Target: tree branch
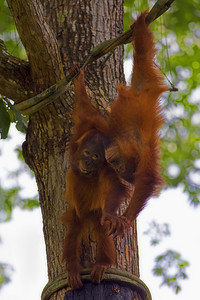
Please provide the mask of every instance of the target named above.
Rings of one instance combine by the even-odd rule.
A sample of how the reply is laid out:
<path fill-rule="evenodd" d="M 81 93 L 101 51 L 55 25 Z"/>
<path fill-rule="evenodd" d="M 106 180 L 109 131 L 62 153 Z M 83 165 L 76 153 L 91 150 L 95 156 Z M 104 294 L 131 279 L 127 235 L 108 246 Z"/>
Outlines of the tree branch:
<path fill-rule="evenodd" d="M 13 17 L 18 31 L 23 44 L 26 50 L 30 65 L 32 78 L 35 84 L 39 85 L 40 90 L 46 88 L 50 85 L 54 83 L 64 77 L 61 59 L 57 42 L 53 32 L 46 22 L 44 17 L 43 8 L 40 1 L 36 0 L 7 0 L 8 5 Z"/>
<path fill-rule="evenodd" d="M 33 97 L 34 93 L 31 87 L 30 67 L 29 63 L 24 61 L 9 54 L 3 41 L 0 39 L 0 93 L 11 99 L 17 102 L 27 99 L 27 97 Z"/>
<path fill-rule="evenodd" d="M 33 114 L 53 101 L 67 89 L 70 83 L 78 74 L 70 73 L 66 77 L 43 92 L 32 98 L 24 101 L 14 106 L 19 110 L 24 114 Z M 117 46 L 125 44 L 130 42 L 133 34 L 133 25 L 131 28 L 122 34 L 118 37 L 104 42 L 97 46 L 92 50 L 90 55 L 81 63 L 81 67 L 83 68 L 95 61 L 109 52 L 114 51 Z M 170 5 L 175 1 L 173 0 L 158 0 L 153 7 L 149 13 L 146 18 L 146 22 L 149 24 L 160 16 L 169 9 Z"/>

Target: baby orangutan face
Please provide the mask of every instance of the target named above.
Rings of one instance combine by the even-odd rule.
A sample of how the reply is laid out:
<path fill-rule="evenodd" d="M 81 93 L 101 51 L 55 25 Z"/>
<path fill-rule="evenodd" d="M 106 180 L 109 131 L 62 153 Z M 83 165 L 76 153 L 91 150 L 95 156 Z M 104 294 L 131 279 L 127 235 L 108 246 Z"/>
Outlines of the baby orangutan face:
<path fill-rule="evenodd" d="M 102 142 L 99 134 L 96 134 L 80 146 L 80 149 L 78 162 L 78 166 L 79 171 L 83 176 L 90 177 L 97 175 L 100 169 L 103 165 L 105 161 L 105 157 L 104 159 L 105 154 L 103 144 Z"/>

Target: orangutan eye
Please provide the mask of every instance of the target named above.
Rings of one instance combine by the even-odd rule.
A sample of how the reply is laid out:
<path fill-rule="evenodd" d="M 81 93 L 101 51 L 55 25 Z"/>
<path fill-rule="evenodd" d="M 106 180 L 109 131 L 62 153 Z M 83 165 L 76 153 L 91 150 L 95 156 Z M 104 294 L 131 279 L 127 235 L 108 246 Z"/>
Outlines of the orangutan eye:
<path fill-rule="evenodd" d="M 99 159 L 100 157 L 101 156 L 97 153 L 95 153 L 94 155 L 93 153 L 92 159 L 95 160 Z"/>
<path fill-rule="evenodd" d="M 89 157 L 90 156 L 90 152 L 87 150 L 83 150 L 83 154 L 85 157 Z"/>

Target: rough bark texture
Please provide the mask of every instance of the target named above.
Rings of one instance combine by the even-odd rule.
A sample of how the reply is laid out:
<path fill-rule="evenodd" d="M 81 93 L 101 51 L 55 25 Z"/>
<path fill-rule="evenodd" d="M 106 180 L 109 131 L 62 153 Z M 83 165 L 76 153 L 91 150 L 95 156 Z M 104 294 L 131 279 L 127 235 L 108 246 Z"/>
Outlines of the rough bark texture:
<path fill-rule="evenodd" d="M 16 84 L 10 85 L 5 89 L 0 88 L 0 92 L 16 102 L 38 93 L 63 78 L 64 72 L 76 62 L 83 61 L 93 47 L 105 40 L 118 36 L 123 30 L 123 0 L 73 0 L 69 1 L 63 0 L 7 0 L 10 9 L 15 21 L 19 34 L 28 56 L 28 63 L 13 59 L 13 73 L 20 61 L 20 68 L 13 74 L 10 70 L 10 78 L 15 77 Z M 35 174 L 38 187 L 43 219 L 49 277 L 50 281 L 65 270 L 60 261 L 64 231 L 59 219 L 66 205 L 63 200 L 63 194 L 65 187 L 65 176 L 68 165 L 68 143 L 70 138 L 71 120 L 71 114 L 73 106 L 73 87 L 55 102 L 30 117 L 26 138 L 26 141 L 23 146 L 23 151 L 26 161 Z M 87 70 L 86 76 L 90 94 L 95 101 L 96 105 L 107 106 L 110 100 L 115 99 L 117 84 L 124 82 L 123 65 L 123 48 L 119 47 L 107 62 L 104 68 L 100 67 L 103 60 L 94 62 Z M 131 272 L 139 276 L 136 229 L 134 226 L 125 237 L 116 241 L 117 255 L 117 267 Z M 94 259 L 93 247 L 84 253 L 85 266 Z M 65 290 L 53 295 L 51 299 L 63 299 Z M 4 77 L 1 56 L 0 58 L 0 71 L 2 75 L 1 80 L 5 80 L 9 72 Z M 26 70 L 22 76 L 21 69 Z M 4 64 L 9 64 L 8 59 Z"/>
<path fill-rule="evenodd" d="M 132 290 L 129 286 L 115 282 L 104 282 L 100 284 L 102 285 L 97 285 L 95 286 L 90 283 L 85 283 L 83 288 L 80 290 L 74 290 L 70 291 L 65 295 L 64 300 L 94 300 L 92 299 L 99 300 L 103 300 L 107 299 L 112 300 L 142 300 L 142 299 L 138 294 L 137 292 Z"/>

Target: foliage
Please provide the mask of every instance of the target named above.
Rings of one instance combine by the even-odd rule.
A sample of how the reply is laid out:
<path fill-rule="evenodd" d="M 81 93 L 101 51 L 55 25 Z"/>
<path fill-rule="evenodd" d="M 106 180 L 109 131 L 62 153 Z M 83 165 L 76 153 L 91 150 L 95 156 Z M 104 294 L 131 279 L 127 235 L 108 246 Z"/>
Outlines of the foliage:
<path fill-rule="evenodd" d="M 20 188 L 16 187 L 17 188 L 5 189 L 0 188 L 0 222 L 6 221 L 10 220 L 13 208 L 16 206 L 18 206 L 24 209 L 32 209 L 39 206 L 39 201 L 36 199 L 26 198 L 26 199 L 21 198 L 19 194 Z"/>
<path fill-rule="evenodd" d="M 6 284 L 10 282 L 10 274 L 12 270 L 12 268 L 7 264 L 0 263 L 0 289 L 2 288 L 4 284 Z"/>
<path fill-rule="evenodd" d="M 26 53 L 22 44 L 19 38 L 18 31 L 17 33 L 16 27 L 11 14 L 8 8 L 7 4 L 5 0 L 0 0 L 0 38 L 4 40 L 5 43 L 7 48 L 11 55 L 18 57 L 25 60 L 27 59 Z"/>
<path fill-rule="evenodd" d="M 0 289 L 6 284 L 10 282 L 10 279 L 11 273 L 13 270 L 13 269 L 10 265 L 3 263 L 0 262 Z M 1 240 L 0 238 L 0 242 L 1 244 Z"/>
<path fill-rule="evenodd" d="M 165 223 L 161 224 L 159 224 L 154 221 L 153 221 L 149 224 L 149 228 L 144 232 L 145 235 L 149 235 L 150 237 L 150 244 L 153 246 L 155 246 L 161 243 L 164 237 L 166 237 L 170 235 L 169 225 Z"/>
<path fill-rule="evenodd" d="M 22 153 L 22 150 L 18 148 L 19 149 L 16 149 L 18 155 L 18 159 L 19 159 L 21 163 L 18 169 L 14 170 L 14 171 L 9 173 L 8 177 L 11 178 L 15 178 L 15 186 L 9 189 L 6 189 L 2 187 L 0 187 L 0 222 L 7 221 L 11 219 L 13 209 L 17 206 L 23 209 L 32 209 L 36 207 L 39 207 L 39 202 L 37 198 L 38 197 L 32 198 L 25 198 L 21 197 L 20 192 L 22 190 L 18 183 L 18 179 L 19 175 L 26 173 L 31 176 L 33 176 L 33 174 L 29 169 L 25 163 L 24 160 Z"/>
<path fill-rule="evenodd" d="M 181 286 L 180 281 L 183 279 L 187 279 L 188 277 L 186 273 L 186 269 L 189 265 L 189 263 L 181 258 L 181 255 L 175 251 L 170 249 L 163 254 L 157 256 L 155 260 L 155 264 L 153 268 L 153 274 L 162 278 L 161 286 L 166 284 L 170 288 L 176 293 L 181 292 Z M 149 228 L 143 233 L 150 237 L 150 244 L 154 246 L 158 245 L 162 242 L 164 238 L 169 236 L 170 232 L 168 224 L 164 223 L 163 224 L 159 224 L 153 221 L 149 224 Z"/>
<path fill-rule="evenodd" d="M 16 110 L 9 100 L 4 97 L 0 97 L 0 131 L 1 139 L 6 139 L 8 135 L 8 133 L 10 126 L 11 123 L 15 123 L 18 130 L 24 133 L 25 133 L 27 125 L 27 118 L 22 115 L 18 110 Z"/>
<path fill-rule="evenodd" d="M 154 275 L 161 277 L 162 279 L 161 285 L 166 285 L 170 287 L 177 293 L 181 290 L 180 283 L 180 281 L 185 279 L 188 277 L 186 273 L 186 268 L 188 267 L 189 263 L 181 258 L 181 255 L 177 252 L 170 250 L 169 250 L 155 258 L 155 265 L 153 271 Z"/>

